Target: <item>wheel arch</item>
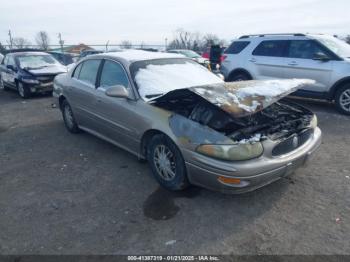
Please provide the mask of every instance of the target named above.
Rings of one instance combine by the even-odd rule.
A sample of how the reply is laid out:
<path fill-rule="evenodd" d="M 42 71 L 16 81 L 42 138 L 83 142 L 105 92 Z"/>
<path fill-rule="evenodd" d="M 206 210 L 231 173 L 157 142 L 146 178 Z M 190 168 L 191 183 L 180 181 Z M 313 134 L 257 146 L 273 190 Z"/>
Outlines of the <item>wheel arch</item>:
<path fill-rule="evenodd" d="M 165 133 L 157 129 L 148 129 L 142 136 L 140 146 L 140 158 L 142 159 L 146 159 L 147 157 L 147 147 L 149 142 L 153 136 L 158 135 L 166 135 Z"/>
<path fill-rule="evenodd" d="M 328 93 L 327 98 L 329 100 L 334 100 L 335 96 L 336 93 L 338 89 L 342 87 L 342 86 L 346 84 L 350 84 L 350 76 L 343 78 L 339 80 L 333 85 Z"/>

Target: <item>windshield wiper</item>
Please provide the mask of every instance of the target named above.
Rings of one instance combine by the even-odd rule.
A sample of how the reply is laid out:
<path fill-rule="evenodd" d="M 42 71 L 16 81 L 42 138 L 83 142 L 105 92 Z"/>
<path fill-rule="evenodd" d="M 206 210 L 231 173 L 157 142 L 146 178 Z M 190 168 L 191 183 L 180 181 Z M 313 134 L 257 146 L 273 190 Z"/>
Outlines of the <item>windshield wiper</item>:
<path fill-rule="evenodd" d="M 164 94 L 162 93 L 158 94 L 154 94 L 146 95 L 145 97 L 149 99 L 152 98 L 156 97 L 161 96 Z"/>

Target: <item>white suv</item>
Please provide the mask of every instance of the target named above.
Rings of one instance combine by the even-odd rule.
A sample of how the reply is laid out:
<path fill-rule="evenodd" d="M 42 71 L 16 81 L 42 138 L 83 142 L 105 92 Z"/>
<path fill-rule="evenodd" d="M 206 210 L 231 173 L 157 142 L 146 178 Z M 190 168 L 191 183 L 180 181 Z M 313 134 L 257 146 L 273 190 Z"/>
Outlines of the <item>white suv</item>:
<path fill-rule="evenodd" d="M 227 81 L 238 81 L 254 79 L 299 78 L 304 78 L 316 80 L 316 85 L 309 86 L 297 91 L 294 95 L 313 98 L 324 99 L 334 101 L 338 110 L 343 113 L 350 115 L 350 45 L 332 36 L 303 34 L 270 34 L 266 35 L 251 35 L 243 36 L 236 40 L 225 50 L 221 70 Z"/>

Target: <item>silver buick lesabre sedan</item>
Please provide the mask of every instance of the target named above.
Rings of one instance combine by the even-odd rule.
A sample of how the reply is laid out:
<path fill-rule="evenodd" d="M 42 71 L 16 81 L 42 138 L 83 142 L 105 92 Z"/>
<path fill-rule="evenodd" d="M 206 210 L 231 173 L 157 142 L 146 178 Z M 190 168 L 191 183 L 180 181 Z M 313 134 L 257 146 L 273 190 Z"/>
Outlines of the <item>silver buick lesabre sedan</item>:
<path fill-rule="evenodd" d="M 54 79 L 54 95 L 61 110 L 65 125 L 70 132 L 75 133 L 83 130 L 112 143 L 134 154 L 140 159 L 147 159 L 153 174 L 160 184 L 170 190 L 181 190 L 192 184 L 227 193 L 240 193 L 250 191 L 268 184 L 292 173 L 306 162 L 321 143 L 321 132 L 317 125 L 317 117 L 307 109 L 285 99 L 287 95 L 311 81 L 302 79 L 255 81 L 227 83 L 197 63 L 180 55 L 130 50 L 90 56 L 76 64 L 68 73 L 59 75 Z"/>

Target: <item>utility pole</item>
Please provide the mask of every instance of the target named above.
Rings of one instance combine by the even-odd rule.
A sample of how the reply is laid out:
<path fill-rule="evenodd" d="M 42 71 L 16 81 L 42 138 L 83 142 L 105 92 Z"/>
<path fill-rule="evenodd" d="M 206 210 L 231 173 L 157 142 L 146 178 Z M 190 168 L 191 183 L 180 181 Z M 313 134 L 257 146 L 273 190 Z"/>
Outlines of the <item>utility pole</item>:
<path fill-rule="evenodd" d="M 167 51 L 167 40 L 169 39 L 165 38 L 165 51 Z"/>
<path fill-rule="evenodd" d="M 13 41 L 11 31 L 10 29 L 8 33 L 9 37 L 10 49 L 11 51 L 13 46 Z"/>
<path fill-rule="evenodd" d="M 105 46 L 105 52 L 109 52 L 108 51 L 109 40 L 108 40 Z"/>
<path fill-rule="evenodd" d="M 61 47 L 61 51 L 63 54 L 63 50 L 64 40 L 62 40 L 61 35 L 61 34 L 60 32 L 58 35 L 59 40 L 59 44 Z"/>

